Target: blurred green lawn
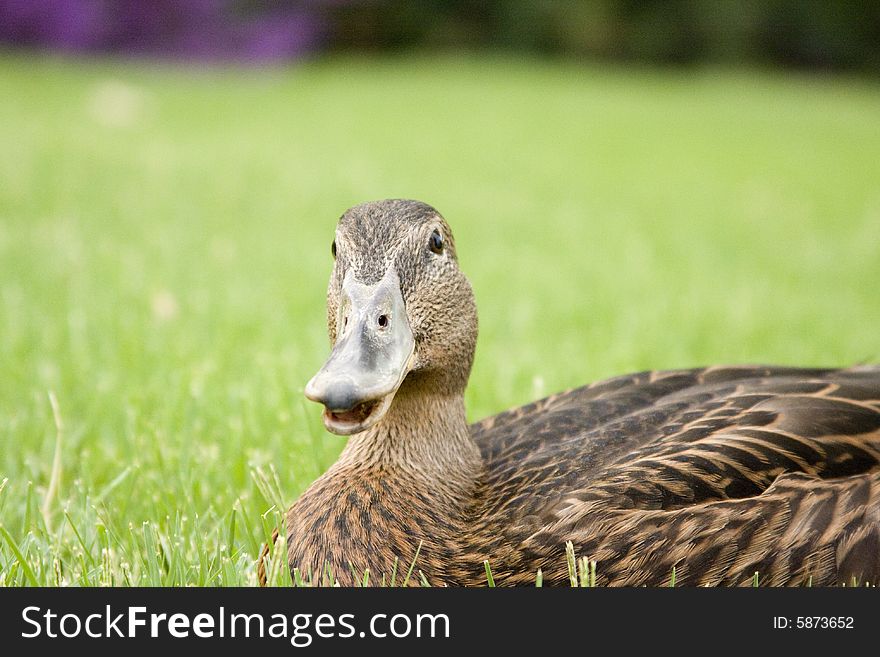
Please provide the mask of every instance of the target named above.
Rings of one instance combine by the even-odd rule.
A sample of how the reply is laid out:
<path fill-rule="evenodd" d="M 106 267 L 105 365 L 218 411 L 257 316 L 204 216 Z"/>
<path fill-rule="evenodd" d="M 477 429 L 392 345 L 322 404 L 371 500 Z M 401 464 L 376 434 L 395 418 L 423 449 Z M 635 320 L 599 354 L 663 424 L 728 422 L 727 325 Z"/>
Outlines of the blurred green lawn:
<path fill-rule="evenodd" d="M 751 362 L 841 366 L 880 357 L 880 85 L 859 80 L 713 71 L 665 72 L 475 59 L 375 61 L 333 60 L 276 71 L 199 71 L 94 62 L 79 64 L 5 57 L 0 62 L 0 483 L 0 565 L 0 584 L 253 584 L 256 553 L 285 507 L 334 459 L 343 442 L 321 429 L 318 407 L 305 403 L 301 388 L 328 353 L 323 308 L 334 221 L 348 206 L 377 197 L 412 197 L 434 204 L 451 223 L 482 314 L 478 353 L 467 399 L 473 420 L 569 386 L 641 369 Z M 48 392 L 56 394 L 63 425 L 55 487 L 50 487 L 57 438 Z"/>

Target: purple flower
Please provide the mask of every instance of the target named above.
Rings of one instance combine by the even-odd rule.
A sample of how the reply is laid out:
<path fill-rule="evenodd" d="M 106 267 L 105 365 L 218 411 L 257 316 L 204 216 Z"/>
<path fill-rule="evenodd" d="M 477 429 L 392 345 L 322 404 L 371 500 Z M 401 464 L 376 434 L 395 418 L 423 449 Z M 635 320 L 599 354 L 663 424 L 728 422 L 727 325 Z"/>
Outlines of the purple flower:
<path fill-rule="evenodd" d="M 214 61 L 239 61 L 256 63 L 289 60 L 315 51 L 323 45 L 326 31 L 325 9 L 340 0 L 248 4 L 231 0 L 76 0 L 0 0 L 0 43 L 72 53 L 99 53 Z"/>

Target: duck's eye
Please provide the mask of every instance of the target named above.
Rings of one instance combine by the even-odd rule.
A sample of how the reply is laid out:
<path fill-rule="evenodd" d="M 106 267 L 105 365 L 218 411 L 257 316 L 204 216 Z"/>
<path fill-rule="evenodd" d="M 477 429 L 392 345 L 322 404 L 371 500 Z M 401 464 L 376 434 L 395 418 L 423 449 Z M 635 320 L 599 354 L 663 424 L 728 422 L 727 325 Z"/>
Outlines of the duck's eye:
<path fill-rule="evenodd" d="M 334 239 L 331 245 L 331 252 L 334 259 L 336 259 L 337 250 L 335 241 Z"/>
<path fill-rule="evenodd" d="M 437 254 L 442 253 L 444 247 L 444 243 L 443 238 L 439 231 L 435 229 L 432 233 L 429 240 L 429 247 L 431 251 Z"/>

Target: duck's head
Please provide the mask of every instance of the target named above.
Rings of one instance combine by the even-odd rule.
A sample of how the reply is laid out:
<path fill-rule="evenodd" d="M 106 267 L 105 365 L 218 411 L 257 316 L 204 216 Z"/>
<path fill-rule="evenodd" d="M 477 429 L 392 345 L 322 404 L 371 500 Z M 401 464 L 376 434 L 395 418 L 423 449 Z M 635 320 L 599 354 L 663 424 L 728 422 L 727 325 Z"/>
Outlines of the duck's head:
<path fill-rule="evenodd" d="M 348 210 L 339 221 L 331 248 L 335 261 L 328 289 L 327 318 L 332 350 L 327 362 L 307 384 L 304 392 L 309 399 L 324 404 L 323 422 L 330 432 L 347 435 L 361 432 L 382 421 L 398 396 L 421 393 L 445 396 L 462 395 L 472 364 L 477 333 L 477 313 L 470 284 L 459 268 L 452 233 L 442 216 L 432 206 L 413 200 L 386 200 L 362 204 Z"/>

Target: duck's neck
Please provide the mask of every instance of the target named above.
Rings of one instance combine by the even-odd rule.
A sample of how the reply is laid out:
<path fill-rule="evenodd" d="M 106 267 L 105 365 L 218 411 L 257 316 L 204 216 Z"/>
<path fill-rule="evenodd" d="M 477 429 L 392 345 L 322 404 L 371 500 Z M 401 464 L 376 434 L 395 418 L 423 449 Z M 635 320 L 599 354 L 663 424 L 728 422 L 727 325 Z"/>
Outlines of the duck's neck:
<path fill-rule="evenodd" d="M 398 393 L 385 417 L 370 430 L 351 436 L 336 465 L 344 469 L 365 467 L 391 480 L 410 481 L 435 497 L 441 496 L 454 503 L 461 503 L 471 498 L 482 466 L 480 453 L 469 434 L 462 393 L 442 394 L 419 387 L 404 385 Z"/>

